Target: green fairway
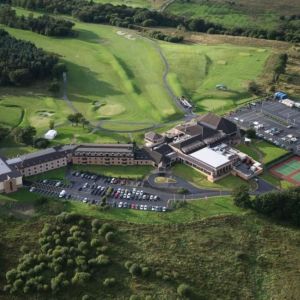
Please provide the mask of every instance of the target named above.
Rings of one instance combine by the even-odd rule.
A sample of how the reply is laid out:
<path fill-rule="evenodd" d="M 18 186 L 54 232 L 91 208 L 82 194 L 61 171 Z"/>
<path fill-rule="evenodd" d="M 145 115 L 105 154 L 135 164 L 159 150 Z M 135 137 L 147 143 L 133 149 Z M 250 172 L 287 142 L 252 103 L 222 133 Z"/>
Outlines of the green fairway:
<path fill-rule="evenodd" d="M 0 124 L 3 125 L 11 127 L 14 127 L 18 125 L 22 120 L 23 113 L 21 108 L 16 106 L 8 106 L 0 105 Z"/>
<path fill-rule="evenodd" d="M 66 62 L 68 69 L 68 95 L 77 110 L 82 111 L 87 119 L 95 123 L 103 118 L 108 119 L 156 123 L 173 117 L 177 112 L 162 83 L 162 77 L 164 69 L 161 59 L 151 42 L 138 36 L 133 32 L 108 26 L 81 23 L 77 22 L 75 28 L 79 35 L 78 37 L 65 39 L 57 38 L 51 38 L 26 31 L 11 29 L 7 29 L 10 33 L 18 38 L 33 41 L 39 47 L 57 54 Z M 99 108 L 92 103 L 98 102 L 102 106 Z"/>
<path fill-rule="evenodd" d="M 209 46 L 207 45 L 175 45 L 168 43 L 160 43 L 162 49 L 170 65 L 170 72 L 167 78 L 173 89 L 178 96 L 185 95 L 192 99 L 197 111 L 213 111 L 221 113 L 229 110 L 237 105 L 244 99 L 251 98 L 251 94 L 247 93 L 247 86 L 248 82 L 257 78 L 261 75 L 266 61 L 270 53 L 270 49 L 260 49 L 252 47 L 241 47 L 230 45 Z M 219 84 L 227 85 L 228 91 L 220 91 L 215 88 Z"/>

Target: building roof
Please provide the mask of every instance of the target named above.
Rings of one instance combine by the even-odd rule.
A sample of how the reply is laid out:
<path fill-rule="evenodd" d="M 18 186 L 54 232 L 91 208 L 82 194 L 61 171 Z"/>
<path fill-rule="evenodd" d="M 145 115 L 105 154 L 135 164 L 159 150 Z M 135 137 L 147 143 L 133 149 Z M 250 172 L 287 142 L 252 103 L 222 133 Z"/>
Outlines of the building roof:
<path fill-rule="evenodd" d="M 73 148 L 75 147 L 71 145 L 69 146 L 60 146 L 44 149 L 36 152 L 23 155 L 20 156 L 15 158 L 9 159 L 6 161 L 8 165 L 12 166 L 14 165 L 22 167 L 27 167 L 42 163 L 61 158 L 65 157 L 67 153 L 71 152 Z"/>
<path fill-rule="evenodd" d="M 57 135 L 57 131 L 53 129 L 49 130 L 48 130 L 46 134 L 45 132 L 44 138 L 49 139 L 47 140 L 51 140 L 54 139 Z"/>
<path fill-rule="evenodd" d="M 147 132 L 145 135 L 145 139 L 150 140 L 148 141 L 153 141 L 163 138 L 163 136 L 155 132 Z"/>
<path fill-rule="evenodd" d="M 100 152 L 106 153 L 111 152 L 133 153 L 133 144 L 82 144 L 77 147 L 76 146 L 75 152 L 95 152 L 102 153 Z"/>
<path fill-rule="evenodd" d="M 13 178 L 21 176 L 20 172 L 18 172 L 15 168 L 11 168 L 6 162 L 5 158 L 0 156 L 0 181 L 4 181 L 5 180 L 9 177 Z"/>
<path fill-rule="evenodd" d="M 207 147 L 197 151 L 190 154 L 188 155 L 208 165 L 213 167 L 214 168 L 218 168 L 231 161 L 226 156 Z"/>
<path fill-rule="evenodd" d="M 212 113 L 207 113 L 209 114 L 206 114 L 197 118 L 198 123 L 200 123 L 202 125 L 207 126 L 215 130 L 220 130 L 227 134 L 231 134 L 237 131 L 237 125 L 231 121 L 222 117 L 216 115 Z"/>

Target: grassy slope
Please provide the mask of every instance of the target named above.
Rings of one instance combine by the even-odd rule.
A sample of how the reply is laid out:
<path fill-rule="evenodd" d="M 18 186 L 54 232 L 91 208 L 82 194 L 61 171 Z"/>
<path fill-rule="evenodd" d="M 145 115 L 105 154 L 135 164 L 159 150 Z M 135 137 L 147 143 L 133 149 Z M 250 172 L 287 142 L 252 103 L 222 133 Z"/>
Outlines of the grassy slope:
<path fill-rule="evenodd" d="M 77 109 L 84 112 L 88 119 L 94 121 L 104 118 L 129 121 L 158 122 L 175 114 L 176 112 L 169 98 L 162 85 L 163 66 L 157 53 L 150 43 L 143 39 L 130 40 L 117 34 L 117 28 L 90 24 L 76 23 L 76 29 L 79 33 L 79 37 L 66 39 L 50 38 L 27 31 L 8 29 L 10 33 L 19 38 L 33 41 L 37 46 L 61 56 L 69 68 L 68 91 L 69 96 Z M 92 102 L 97 101 L 108 106 L 114 106 L 111 110 L 106 108 L 103 114 L 99 111 L 93 109 Z M 147 116 L 142 113 L 148 111 Z"/>
<path fill-rule="evenodd" d="M 237 105 L 239 101 L 252 97 L 247 91 L 247 85 L 249 81 L 258 78 L 262 72 L 265 63 L 270 53 L 269 49 L 228 45 L 211 46 L 207 45 L 175 45 L 168 43 L 161 43 L 161 46 L 170 64 L 170 72 L 168 78 L 171 85 L 178 95 L 186 95 L 190 97 L 196 105 L 198 111 L 208 110 L 210 111 L 214 110 L 218 112 L 228 110 Z M 224 84 L 228 87 L 228 91 L 217 91 L 215 86 L 220 83 Z"/>
<path fill-rule="evenodd" d="M 204 201 L 193 202 L 186 207 L 172 213 L 162 214 L 139 212 L 128 210 L 113 210 L 106 212 L 93 211 L 88 206 L 77 208 L 78 213 L 112 221 L 119 230 L 119 240 L 115 246 L 110 245 L 110 254 L 115 262 L 103 276 L 115 276 L 118 282 L 116 288 L 104 289 L 96 282 L 83 287 L 66 290 L 66 294 L 55 295 L 55 299 L 63 299 L 71 294 L 73 299 L 80 300 L 83 294 L 91 294 L 96 300 L 100 297 L 106 299 L 128 299 L 131 293 L 138 294 L 143 298 L 147 295 L 152 295 L 154 299 L 175 299 L 178 284 L 185 282 L 194 287 L 199 295 L 204 295 L 206 299 L 283 299 L 296 299 L 300 291 L 297 278 L 297 273 L 300 266 L 300 254 L 298 244 L 300 240 L 299 230 L 276 224 L 264 219 L 236 208 L 228 198 L 217 198 Z M 19 249 L 21 245 L 26 244 L 31 248 L 35 248 L 39 230 L 45 221 L 52 222 L 49 212 L 39 207 L 40 218 L 28 216 L 22 219 L 0 219 L 1 232 L 0 243 L 0 260 L 2 267 L 0 273 L 0 288 L 5 283 L 4 275 L 7 270 L 17 264 L 17 260 L 20 255 Z M 162 280 L 152 275 L 146 279 L 129 278 L 122 266 L 127 259 L 140 263 L 144 263 L 161 272 L 170 276 L 170 280 Z M 1 299 L 5 300 L 12 299 L 11 296 L 1 294 Z M 45 294 L 42 299 L 51 299 L 51 294 Z M 62 210 L 71 208 L 60 203 Z M 28 201 L 32 194 L 22 195 Z M 26 297 L 30 300 L 35 299 L 37 295 Z M 17 216 L 14 209 L 10 213 Z M 125 220 L 136 223 L 119 222 Z M 225 212 L 226 216 L 217 216 Z M 0 203 L 4 202 L 2 195 Z"/>

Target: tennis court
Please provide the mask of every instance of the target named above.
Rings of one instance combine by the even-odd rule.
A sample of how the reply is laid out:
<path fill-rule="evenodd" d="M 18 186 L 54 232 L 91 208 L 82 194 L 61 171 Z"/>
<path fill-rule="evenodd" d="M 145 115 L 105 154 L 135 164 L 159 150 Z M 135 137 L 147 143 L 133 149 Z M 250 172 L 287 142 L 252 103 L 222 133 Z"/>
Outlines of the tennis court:
<path fill-rule="evenodd" d="M 274 166 L 270 169 L 270 172 L 274 175 L 280 178 L 290 182 L 296 185 L 300 185 L 300 157 L 296 156 L 293 157 Z"/>

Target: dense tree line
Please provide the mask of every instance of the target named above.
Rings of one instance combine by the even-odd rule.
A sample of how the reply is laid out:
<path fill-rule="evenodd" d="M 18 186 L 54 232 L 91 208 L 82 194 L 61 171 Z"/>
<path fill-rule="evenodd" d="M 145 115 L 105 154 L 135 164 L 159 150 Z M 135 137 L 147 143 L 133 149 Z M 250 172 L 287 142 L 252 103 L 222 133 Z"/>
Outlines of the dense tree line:
<path fill-rule="evenodd" d="M 62 19 L 55 18 L 45 15 L 34 18 L 32 14 L 27 17 L 23 16 L 16 16 L 16 11 L 12 9 L 9 5 L 0 5 L 0 23 L 6 25 L 10 27 L 23 29 L 32 31 L 42 35 L 51 36 L 73 36 L 75 31 L 71 30 L 75 23 Z"/>
<path fill-rule="evenodd" d="M 169 35 L 165 34 L 160 31 L 150 31 L 149 34 L 150 37 L 160 40 L 163 40 L 169 42 L 175 43 L 179 43 L 183 41 L 183 36 L 173 35 Z"/>
<path fill-rule="evenodd" d="M 234 201 L 237 206 L 245 208 L 250 208 L 260 213 L 273 218 L 284 221 L 287 221 L 297 226 L 300 226 L 300 188 L 294 188 L 282 191 L 271 192 L 263 194 L 257 195 L 252 199 L 249 194 L 248 188 L 244 186 L 240 186 L 234 193 Z"/>
<path fill-rule="evenodd" d="M 13 85 L 17 86 L 31 83 L 37 79 L 43 79 L 51 77 L 54 78 L 60 78 L 61 74 L 60 72 L 66 71 L 65 65 L 61 63 L 58 63 L 58 59 L 56 56 L 48 54 L 41 49 L 38 48 L 32 43 L 17 39 L 11 36 L 4 30 L 0 29 L 0 86 Z"/>
<path fill-rule="evenodd" d="M 225 28 L 224 26 L 203 20 L 199 18 L 187 18 L 173 15 L 163 12 L 154 11 L 144 8 L 138 8 L 128 7 L 124 5 L 99 4 L 92 1 L 82 0 L 0 0 L 0 3 L 9 3 L 16 6 L 20 6 L 29 9 L 52 13 L 67 14 L 72 15 L 85 22 L 109 24 L 122 27 L 145 26 L 143 27 L 162 26 L 176 27 L 179 26 L 189 31 L 206 32 L 212 34 L 223 34 L 261 38 L 296 42 L 300 42 L 300 30 L 298 25 L 294 23 L 294 19 L 284 18 L 279 19 L 280 24 L 276 30 L 259 29 L 249 28 L 244 28 L 237 26 L 233 28 Z"/>

